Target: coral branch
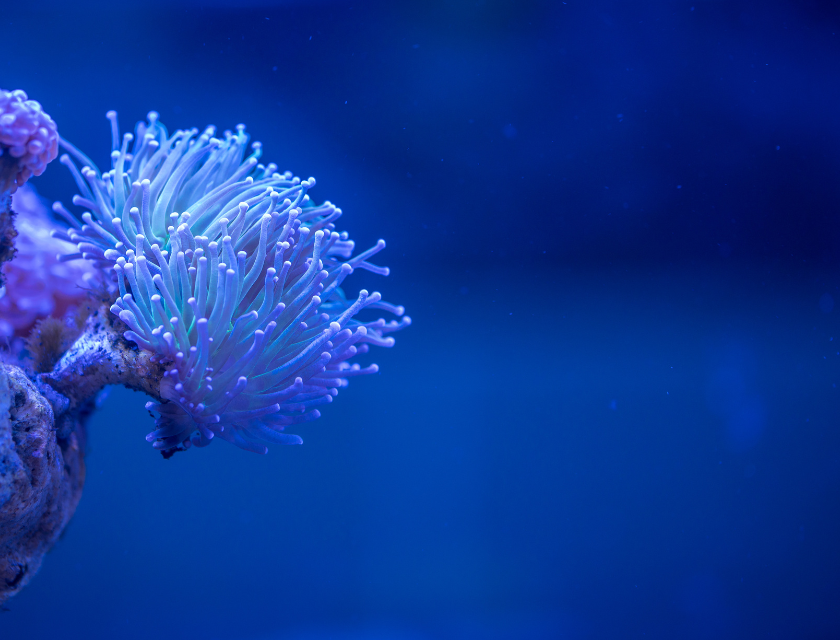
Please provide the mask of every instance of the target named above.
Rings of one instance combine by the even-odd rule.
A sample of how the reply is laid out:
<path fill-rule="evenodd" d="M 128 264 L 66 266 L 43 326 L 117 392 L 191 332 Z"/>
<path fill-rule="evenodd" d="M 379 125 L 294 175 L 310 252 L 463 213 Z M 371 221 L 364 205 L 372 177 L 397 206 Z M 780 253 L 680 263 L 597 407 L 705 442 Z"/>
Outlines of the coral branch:
<path fill-rule="evenodd" d="M 139 349 L 121 335 L 125 328 L 114 326 L 120 322 L 114 319 L 103 306 L 88 318 L 85 330 L 69 350 L 65 353 L 51 372 L 36 376 L 41 392 L 51 398 L 59 420 L 66 413 L 72 414 L 89 402 L 107 385 L 123 385 L 133 390 L 141 391 L 160 401 L 160 384 L 165 369 L 157 362 L 153 361 L 153 355 Z"/>

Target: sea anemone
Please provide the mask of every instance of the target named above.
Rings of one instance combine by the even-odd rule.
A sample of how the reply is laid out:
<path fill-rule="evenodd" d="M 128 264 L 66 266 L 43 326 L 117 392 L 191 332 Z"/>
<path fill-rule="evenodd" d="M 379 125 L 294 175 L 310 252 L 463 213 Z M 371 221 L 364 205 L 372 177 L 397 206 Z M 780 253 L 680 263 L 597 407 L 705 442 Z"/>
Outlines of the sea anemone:
<path fill-rule="evenodd" d="M 60 159 L 72 172 L 79 190 L 73 204 L 86 208 L 81 224 L 58 202 L 53 207 L 72 227 L 54 235 L 77 246 L 77 252 L 62 256 L 64 260 L 83 258 L 114 272 L 120 294 L 110 309 L 129 327 L 124 337 L 156 356 L 167 368 L 160 390 L 161 402 L 149 402 L 146 408 L 156 413 L 156 428 L 146 439 L 167 455 L 190 446 L 207 446 L 216 436 L 252 452 L 266 453 L 265 443 L 298 444 L 301 438 L 284 432 L 285 427 L 319 418 L 319 406 L 329 403 L 350 377 L 377 372 L 377 365 L 350 364 L 349 359 L 368 351 L 369 345 L 391 347 L 395 341 L 387 334 L 411 324 L 402 307 L 383 302 L 379 293 L 362 290 L 356 299 L 347 299 L 340 284 L 357 268 L 388 276 L 388 269 L 367 261 L 386 246 L 384 241 L 355 256 L 347 233 L 334 231 L 342 211 L 328 202 L 316 206 L 307 193 L 316 183 L 259 163 L 261 144 L 255 141 L 245 159 L 248 139 L 244 124 L 216 139 L 214 129 L 177 131 L 170 136 L 154 111 L 121 139 L 115 111 L 107 114 L 112 126 L 111 170 L 103 173 L 83 153 L 62 139 L 62 145 L 83 165 L 80 171 L 67 154 Z M 361 321 L 355 317 L 363 308 L 384 310 L 402 319 Z"/>
<path fill-rule="evenodd" d="M 58 149 L 58 136 L 55 122 L 44 111 L 37 101 L 29 100 L 26 93 L 20 90 L 6 91 L 0 89 L 0 193 L 13 193 L 31 177 L 41 175 L 48 163 L 56 157 Z"/>
<path fill-rule="evenodd" d="M 37 320 L 51 316 L 62 319 L 70 309 L 82 305 L 88 297 L 88 290 L 96 287 L 100 277 L 98 270 L 85 261 L 62 262 L 56 254 L 66 251 L 66 244 L 51 236 L 51 231 L 65 228 L 51 219 L 49 211 L 31 186 L 25 185 L 12 196 L 12 206 L 16 213 L 15 222 L 18 233 L 15 243 L 16 251 L 15 258 L 1 266 L 5 277 L 5 286 L 0 291 L 0 338 L 26 337 Z"/>

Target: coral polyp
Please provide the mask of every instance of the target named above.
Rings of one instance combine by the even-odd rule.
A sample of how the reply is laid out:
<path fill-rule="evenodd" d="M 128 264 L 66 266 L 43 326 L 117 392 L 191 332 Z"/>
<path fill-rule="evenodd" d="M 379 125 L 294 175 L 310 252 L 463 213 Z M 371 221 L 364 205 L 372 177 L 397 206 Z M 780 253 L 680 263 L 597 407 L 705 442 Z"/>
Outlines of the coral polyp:
<path fill-rule="evenodd" d="M 12 193 L 32 176 L 39 176 L 56 156 L 58 149 L 58 136 L 55 122 L 44 111 L 37 101 L 29 100 L 27 94 L 20 90 L 8 91 L 0 90 L 0 193 Z"/>
<path fill-rule="evenodd" d="M 354 356 L 368 352 L 370 345 L 389 347 L 395 342 L 388 334 L 411 324 L 402 307 L 384 302 L 379 293 L 363 291 L 349 299 L 341 288 L 345 278 L 357 268 L 388 276 L 388 269 L 368 261 L 386 246 L 383 240 L 357 256 L 347 233 L 334 230 L 342 211 L 328 201 L 316 206 L 307 192 L 315 186 L 314 177 L 304 180 L 260 162 L 261 143 L 250 144 L 243 124 L 217 138 L 213 127 L 167 132 L 154 111 L 130 133 L 120 136 L 116 113 L 108 112 L 112 127 L 111 169 L 103 173 L 77 148 L 62 139 L 68 153 L 60 158 L 74 176 L 79 192 L 72 203 L 87 210 L 78 218 L 58 202 L 53 208 L 71 227 L 53 235 L 74 244 L 77 251 L 63 255 L 62 260 L 85 259 L 114 274 L 118 296 L 110 309 L 128 327 L 123 335 L 166 366 L 160 390 L 161 401 L 146 404 L 157 415 L 156 428 L 146 439 L 166 455 L 193 445 L 203 447 L 218 437 L 247 450 L 266 453 L 265 443 L 294 444 L 302 440 L 284 429 L 319 417 L 319 407 L 329 403 L 351 377 L 377 372 L 377 365 L 350 364 Z M 356 317 L 364 309 L 381 309 L 400 319 L 362 321 Z"/>

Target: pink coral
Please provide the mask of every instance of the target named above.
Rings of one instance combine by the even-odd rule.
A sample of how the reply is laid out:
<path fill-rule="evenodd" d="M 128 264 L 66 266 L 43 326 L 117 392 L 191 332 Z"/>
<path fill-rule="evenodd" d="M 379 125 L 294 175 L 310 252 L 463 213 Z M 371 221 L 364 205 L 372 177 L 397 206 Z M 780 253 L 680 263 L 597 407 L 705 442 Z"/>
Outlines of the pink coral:
<path fill-rule="evenodd" d="M 15 219 L 18 235 L 15 241 L 17 252 L 13 260 L 3 265 L 6 282 L 5 288 L 0 290 L 0 337 L 26 336 L 37 320 L 48 316 L 61 317 L 72 307 L 80 305 L 87 298 L 87 290 L 93 287 L 98 276 L 95 268 L 86 261 L 61 262 L 56 254 L 67 252 L 68 244 L 52 237 L 51 232 L 62 228 L 52 220 L 46 208 L 32 187 L 25 185 L 14 194 L 12 202 L 17 215 Z"/>
<path fill-rule="evenodd" d="M 38 101 L 30 100 L 23 90 L 7 91 L 0 89 L 0 193 L 8 192 L 12 193 L 32 176 L 41 175 L 49 162 L 57 156 L 58 146 L 58 136 L 55 122 L 44 112 Z"/>

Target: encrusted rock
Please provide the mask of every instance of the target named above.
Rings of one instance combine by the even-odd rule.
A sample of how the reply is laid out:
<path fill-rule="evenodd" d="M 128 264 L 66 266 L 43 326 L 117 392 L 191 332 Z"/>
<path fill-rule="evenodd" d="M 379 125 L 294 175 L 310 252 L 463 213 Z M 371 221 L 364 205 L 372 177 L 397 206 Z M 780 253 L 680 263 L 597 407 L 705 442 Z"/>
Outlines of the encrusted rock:
<path fill-rule="evenodd" d="M 74 513 L 81 495 L 85 475 L 84 454 L 84 427 L 81 419 L 75 419 L 74 430 L 64 439 L 57 438 L 53 408 L 45 397 L 41 395 L 33 382 L 17 367 L 0 363 L 0 604 L 23 588 L 40 567 L 43 557 L 56 541 Z"/>

